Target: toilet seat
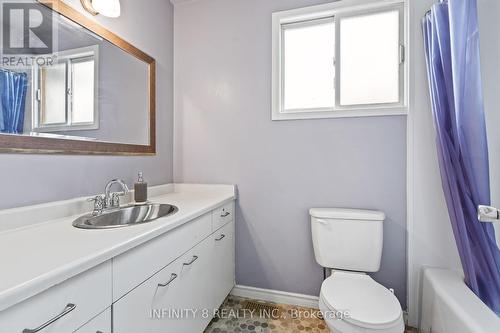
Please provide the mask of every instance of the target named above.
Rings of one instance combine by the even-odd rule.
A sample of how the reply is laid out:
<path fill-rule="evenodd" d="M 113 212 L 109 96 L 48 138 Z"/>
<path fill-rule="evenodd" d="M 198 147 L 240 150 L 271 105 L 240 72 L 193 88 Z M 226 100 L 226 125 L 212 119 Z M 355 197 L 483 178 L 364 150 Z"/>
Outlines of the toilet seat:
<path fill-rule="evenodd" d="M 375 330 L 382 330 L 401 325 L 403 320 L 402 315 L 402 310 L 399 302 L 395 296 L 387 289 L 373 280 L 370 276 L 361 273 L 341 272 L 335 271 L 333 275 L 324 281 L 321 288 L 320 298 L 330 311 L 335 313 L 348 311 L 348 315 L 343 320 L 355 326 Z"/>

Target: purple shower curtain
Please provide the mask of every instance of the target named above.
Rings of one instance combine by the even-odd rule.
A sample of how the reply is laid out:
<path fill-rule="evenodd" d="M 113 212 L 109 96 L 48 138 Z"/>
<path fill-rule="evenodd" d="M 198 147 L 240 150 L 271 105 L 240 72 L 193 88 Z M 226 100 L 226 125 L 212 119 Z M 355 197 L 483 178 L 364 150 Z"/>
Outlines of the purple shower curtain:
<path fill-rule="evenodd" d="M 450 0 L 435 4 L 422 20 L 432 107 L 437 135 L 437 147 L 443 188 L 454 234 L 465 276 L 465 282 L 476 295 L 500 317 L 500 251 L 496 244 L 493 226 L 489 223 L 479 223 L 476 211 L 478 205 L 490 205 L 488 152 L 485 123 L 480 66 L 479 37 L 476 0 Z"/>

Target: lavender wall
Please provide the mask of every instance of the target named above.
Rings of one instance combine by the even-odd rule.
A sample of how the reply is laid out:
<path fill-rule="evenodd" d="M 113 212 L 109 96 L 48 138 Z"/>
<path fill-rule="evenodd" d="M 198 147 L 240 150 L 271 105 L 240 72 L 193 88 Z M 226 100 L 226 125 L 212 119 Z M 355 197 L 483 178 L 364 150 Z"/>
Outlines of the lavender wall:
<path fill-rule="evenodd" d="M 179 182 L 234 183 L 238 185 L 239 195 L 236 248 L 237 284 L 314 295 L 318 295 L 323 272 L 314 260 L 308 214 L 309 207 L 354 207 L 383 210 L 388 216 L 384 230 L 385 241 L 382 268 L 374 277 L 388 287 L 395 288 L 398 297 L 406 309 L 406 116 L 369 118 L 285 121 L 271 122 L 271 12 L 329 2 L 317 0 L 204 0 L 178 4 L 175 8 L 174 40 L 175 86 L 175 112 L 174 179 Z"/>
<path fill-rule="evenodd" d="M 150 184 L 164 184 L 172 181 L 173 98 L 172 94 L 173 88 L 173 7 L 168 0 L 149 0 L 146 6 L 140 1 L 130 0 L 121 0 L 122 8 L 122 16 L 116 20 L 99 16 L 95 18 L 111 30 L 157 59 L 157 155 L 153 157 L 124 157 L 33 155 L 0 154 L 0 173 L 2 179 L 0 189 L 0 209 L 37 203 L 58 200 L 102 192 L 107 181 L 115 177 L 123 178 L 131 185 L 138 170 L 143 170 Z M 68 0 L 67 2 L 81 10 L 80 0 Z"/>

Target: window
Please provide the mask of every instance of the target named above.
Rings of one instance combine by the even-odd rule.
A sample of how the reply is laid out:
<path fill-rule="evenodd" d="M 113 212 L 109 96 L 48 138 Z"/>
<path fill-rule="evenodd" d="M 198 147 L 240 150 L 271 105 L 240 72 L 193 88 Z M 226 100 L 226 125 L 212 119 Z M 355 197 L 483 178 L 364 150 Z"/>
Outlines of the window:
<path fill-rule="evenodd" d="M 98 58 L 98 47 L 91 47 L 69 50 L 61 52 L 56 55 L 57 63 L 47 66 L 33 68 L 33 85 L 34 89 L 33 100 L 33 129 L 44 132 L 53 132 L 73 130 L 87 130 L 98 129 L 99 122 L 97 108 L 97 80 Z"/>
<path fill-rule="evenodd" d="M 334 87 L 335 68 L 334 63 L 335 52 L 334 43 L 335 38 L 333 18 L 328 18 L 304 22 L 287 24 L 282 26 L 283 54 L 282 60 L 283 76 L 283 84 L 286 88 L 283 92 L 283 109 L 287 111 L 302 110 L 310 108 L 321 110 L 333 108 L 335 100 Z"/>
<path fill-rule="evenodd" d="M 340 117 L 406 114 L 405 88 L 405 79 L 406 65 L 404 57 L 405 34 L 404 23 L 404 0 L 394 1 L 366 1 L 362 4 L 355 0 L 347 0 L 339 2 L 277 13 L 273 13 L 273 120 Z"/>

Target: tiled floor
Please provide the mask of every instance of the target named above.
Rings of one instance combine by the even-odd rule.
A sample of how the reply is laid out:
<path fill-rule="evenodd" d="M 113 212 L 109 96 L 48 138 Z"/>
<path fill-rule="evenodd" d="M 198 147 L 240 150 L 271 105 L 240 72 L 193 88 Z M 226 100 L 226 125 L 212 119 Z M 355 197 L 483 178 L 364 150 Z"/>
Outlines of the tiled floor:
<path fill-rule="evenodd" d="M 330 333 L 323 320 L 318 318 L 319 310 L 300 308 L 280 304 L 278 305 L 281 310 L 281 316 L 275 319 L 266 316 L 260 317 L 259 311 L 255 311 L 252 316 L 249 311 L 243 310 L 245 299 L 232 296 L 229 296 L 221 307 L 220 316 L 215 318 L 210 324 L 204 333 L 231 333 L 235 332 L 242 333 L 294 333 L 299 332 L 322 333 Z M 301 316 L 297 316 L 297 310 L 303 311 Z"/>
<path fill-rule="evenodd" d="M 219 314 L 210 324 L 204 333 L 301 333 L 305 332 L 312 333 L 330 333 L 318 310 L 303 308 L 280 304 L 266 303 L 276 305 L 281 309 L 281 315 L 274 319 L 267 315 L 260 316 L 259 311 L 255 311 L 252 315 L 249 311 L 244 309 L 244 304 L 247 299 L 231 296 L 229 296 L 221 307 Z M 413 332 L 408 329 L 407 333 Z"/>

